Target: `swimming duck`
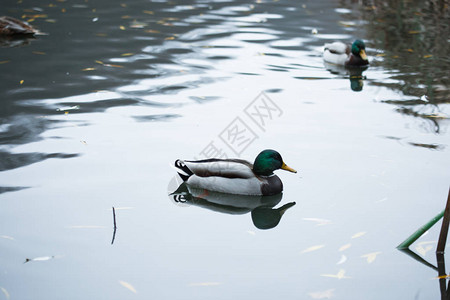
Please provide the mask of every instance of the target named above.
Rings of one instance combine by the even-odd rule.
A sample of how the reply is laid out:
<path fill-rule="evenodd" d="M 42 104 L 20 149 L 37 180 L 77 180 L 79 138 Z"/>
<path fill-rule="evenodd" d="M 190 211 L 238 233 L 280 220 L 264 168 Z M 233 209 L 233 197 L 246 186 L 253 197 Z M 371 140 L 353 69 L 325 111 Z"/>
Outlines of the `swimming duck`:
<path fill-rule="evenodd" d="M 364 66 L 369 64 L 367 56 L 365 52 L 365 45 L 363 41 L 359 40 L 355 40 L 351 46 L 340 42 L 336 42 L 325 44 L 324 52 L 323 57 L 324 57 L 324 61 L 330 63 L 338 65 L 353 66 Z"/>
<path fill-rule="evenodd" d="M 0 18 L 0 35 L 6 36 L 27 35 L 33 35 L 39 33 L 39 31 L 32 27 L 29 23 L 7 16 L 3 16 L 1 17 Z"/>
<path fill-rule="evenodd" d="M 281 193 L 283 189 L 282 183 L 279 177 L 272 172 L 276 170 L 281 169 L 296 173 L 296 171 L 285 164 L 280 154 L 274 150 L 267 149 L 258 154 L 253 164 L 245 160 L 237 159 L 210 159 L 194 161 L 184 161 L 179 159 L 175 161 L 175 166 L 180 177 L 190 186 L 223 193 L 247 195 L 275 195 Z"/>

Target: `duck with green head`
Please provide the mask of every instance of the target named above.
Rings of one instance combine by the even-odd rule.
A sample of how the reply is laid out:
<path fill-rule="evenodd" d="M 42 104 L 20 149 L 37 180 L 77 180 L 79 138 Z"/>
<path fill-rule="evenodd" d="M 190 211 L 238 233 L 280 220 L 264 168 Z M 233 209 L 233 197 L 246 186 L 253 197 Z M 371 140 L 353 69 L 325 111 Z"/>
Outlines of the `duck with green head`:
<path fill-rule="evenodd" d="M 178 160 L 174 163 L 180 177 L 189 185 L 198 188 L 225 193 L 247 195 L 275 195 L 281 193 L 283 189 L 283 185 L 279 177 L 273 173 L 276 170 L 281 169 L 296 173 L 296 171 L 285 164 L 281 156 L 277 151 L 268 149 L 261 152 L 256 158 L 253 165 L 247 161 L 239 159 L 210 159 L 194 161 Z"/>
<path fill-rule="evenodd" d="M 351 46 L 341 42 L 337 42 L 325 44 L 323 57 L 325 62 L 338 65 L 347 66 L 365 66 L 369 64 L 368 58 L 365 51 L 365 43 L 361 40 L 355 40 Z"/>

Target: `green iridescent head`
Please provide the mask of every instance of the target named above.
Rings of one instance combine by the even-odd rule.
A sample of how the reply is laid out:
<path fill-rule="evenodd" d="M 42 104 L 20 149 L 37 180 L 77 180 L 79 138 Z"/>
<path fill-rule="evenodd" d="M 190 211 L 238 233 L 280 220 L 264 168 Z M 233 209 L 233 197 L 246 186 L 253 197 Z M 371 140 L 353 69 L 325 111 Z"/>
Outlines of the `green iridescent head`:
<path fill-rule="evenodd" d="M 280 154 L 274 150 L 268 149 L 263 151 L 257 156 L 253 165 L 253 172 L 257 175 L 267 176 L 272 175 L 275 170 L 279 169 L 283 169 L 291 172 L 296 173 L 296 171 L 288 166 L 284 163 Z"/>
<path fill-rule="evenodd" d="M 364 60 L 366 60 L 368 59 L 366 54 L 365 51 L 365 45 L 363 41 L 361 40 L 355 40 L 352 45 L 351 50 L 352 54 L 358 57 L 360 57 Z"/>

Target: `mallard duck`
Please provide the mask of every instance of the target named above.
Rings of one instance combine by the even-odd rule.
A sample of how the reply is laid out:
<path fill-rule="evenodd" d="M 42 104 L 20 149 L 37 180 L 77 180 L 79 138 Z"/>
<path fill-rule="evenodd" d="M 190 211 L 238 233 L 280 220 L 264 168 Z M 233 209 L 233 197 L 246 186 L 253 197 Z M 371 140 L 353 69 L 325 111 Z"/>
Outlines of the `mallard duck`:
<path fill-rule="evenodd" d="M 330 63 L 338 65 L 349 66 L 364 66 L 369 64 L 367 56 L 365 52 L 365 45 L 363 41 L 359 40 L 355 40 L 351 46 L 341 42 L 337 42 L 326 44 L 325 45 L 323 57 L 324 57 L 324 61 Z"/>
<path fill-rule="evenodd" d="M 4 16 L 0 17 L 0 35 L 7 36 L 28 35 L 32 35 L 37 34 L 40 32 L 39 31 L 32 27 L 29 23 L 7 16 Z"/>
<path fill-rule="evenodd" d="M 296 173 L 296 171 L 285 164 L 281 156 L 277 151 L 268 149 L 261 152 L 256 158 L 253 165 L 247 161 L 239 159 L 210 159 L 194 161 L 180 160 L 176 160 L 175 166 L 180 177 L 190 186 L 223 193 L 247 195 L 275 195 L 281 193 L 283 189 L 282 183 L 279 177 L 274 174 L 273 171 L 281 169 Z"/>

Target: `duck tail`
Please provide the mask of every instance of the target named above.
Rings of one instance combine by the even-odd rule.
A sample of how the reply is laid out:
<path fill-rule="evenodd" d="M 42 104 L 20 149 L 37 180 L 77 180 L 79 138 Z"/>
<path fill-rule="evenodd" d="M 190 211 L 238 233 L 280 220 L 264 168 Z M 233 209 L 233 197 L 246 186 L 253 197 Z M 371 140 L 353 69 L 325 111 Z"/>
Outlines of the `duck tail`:
<path fill-rule="evenodd" d="M 177 170 L 177 172 L 184 182 L 187 181 L 190 176 L 194 174 L 193 173 L 185 164 L 182 160 L 178 159 L 175 162 L 175 167 Z"/>

